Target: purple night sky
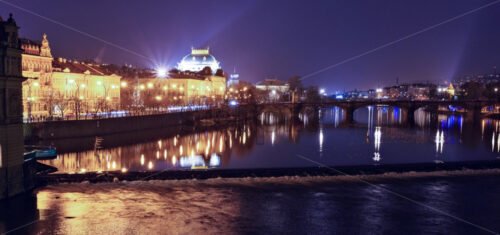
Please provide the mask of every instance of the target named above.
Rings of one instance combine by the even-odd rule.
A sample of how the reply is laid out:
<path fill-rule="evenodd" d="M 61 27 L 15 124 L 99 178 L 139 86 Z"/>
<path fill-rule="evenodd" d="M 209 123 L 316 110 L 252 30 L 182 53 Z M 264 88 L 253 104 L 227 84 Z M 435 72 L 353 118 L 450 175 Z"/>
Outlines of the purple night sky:
<path fill-rule="evenodd" d="M 267 77 L 275 77 L 284 80 L 293 75 L 305 75 L 372 49 L 486 4 L 494 0 L 464 1 L 449 0 L 399 1 L 392 0 L 382 1 L 278 1 L 224 1 L 93 1 L 9 1 L 23 8 L 151 58 L 153 62 L 68 29 L 8 5 L 0 0 L 0 15 L 5 19 L 11 11 L 19 26 L 21 36 L 40 41 L 43 33 L 47 33 L 54 55 L 81 60 L 87 58 L 97 59 L 107 63 L 136 64 L 154 68 L 155 63 L 175 66 L 190 50 L 191 46 L 198 47 L 210 46 L 212 54 L 220 61 L 224 70 L 232 72 L 234 66 L 243 80 L 256 82 Z M 318 85 L 332 91 L 338 89 L 373 88 L 394 83 L 397 76 L 401 82 L 420 80 L 442 81 L 468 74 L 493 72 L 493 65 L 500 65 L 500 7 L 499 3 L 373 53 L 354 60 L 304 80 L 305 85 Z"/>

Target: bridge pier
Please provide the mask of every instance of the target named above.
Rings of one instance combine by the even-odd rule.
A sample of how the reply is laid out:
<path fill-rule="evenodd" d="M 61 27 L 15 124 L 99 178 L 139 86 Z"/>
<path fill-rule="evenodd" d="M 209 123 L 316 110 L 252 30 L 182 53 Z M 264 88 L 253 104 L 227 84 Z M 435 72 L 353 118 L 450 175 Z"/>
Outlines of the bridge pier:
<path fill-rule="evenodd" d="M 415 123 L 415 112 L 417 109 L 417 107 L 413 105 L 406 108 L 407 117 L 407 121 L 409 125 L 414 125 Z"/>
<path fill-rule="evenodd" d="M 473 104 L 466 106 L 466 110 L 465 119 L 463 119 L 467 122 L 476 123 L 476 124 L 481 122 L 480 121 L 482 116 L 481 109 L 482 111 L 482 106 L 479 104 Z"/>
<path fill-rule="evenodd" d="M 342 108 L 344 115 L 344 121 L 347 123 L 353 123 L 354 121 L 354 115 L 355 107 L 352 105 L 347 105 L 349 106 L 342 107 Z"/>
<path fill-rule="evenodd" d="M 24 142 L 22 118 L 22 83 L 24 80 L 21 69 L 21 51 L 18 39 L 18 27 L 10 14 L 9 20 L 3 21 L 0 18 L 0 199 L 10 197 L 21 193 L 25 191 L 25 178 L 24 159 L 23 155 L 24 151 Z"/>

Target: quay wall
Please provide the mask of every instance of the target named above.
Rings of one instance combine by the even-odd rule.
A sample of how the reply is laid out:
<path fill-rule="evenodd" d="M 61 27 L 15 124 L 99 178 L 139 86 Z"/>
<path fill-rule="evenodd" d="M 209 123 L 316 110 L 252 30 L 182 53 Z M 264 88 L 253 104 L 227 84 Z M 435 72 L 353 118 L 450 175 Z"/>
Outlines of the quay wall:
<path fill-rule="evenodd" d="M 192 126 L 197 124 L 199 120 L 205 119 L 220 120 L 225 120 L 229 118 L 238 119 L 253 118 L 255 108 L 251 106 L 222 109 L 205 110 L 178 112 L 158 114 L 135 116 L 96 119 L 90 120 L 71 120 L 30 123 L 25 124 L 25 140 L 38 139 L 52 139 L 75 138 L 109 135 L 118 133 L 131 132 L 145 130 L 170 128 L 176 129 L 182 126 Z"/>

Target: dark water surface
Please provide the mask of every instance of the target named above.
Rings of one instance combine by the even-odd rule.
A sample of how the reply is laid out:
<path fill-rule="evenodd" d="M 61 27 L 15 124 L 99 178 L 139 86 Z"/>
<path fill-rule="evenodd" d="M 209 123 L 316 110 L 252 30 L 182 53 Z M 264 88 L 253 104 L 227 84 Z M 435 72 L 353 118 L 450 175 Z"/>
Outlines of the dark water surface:
<path fill-rule="evenodd" d="M 369 107 L 355 112 L 355 124 L 342 124 L 342 112 L 335 108 L 306 112 L 300 115 L 300 120 L 292 120 L 286 116 L 269 113 L 260 115 L 260 122 L 249 122 L 216 129 L 210 128 L 205 131 L 197 131 L 187 134 L 165 137 L 161 137 L 161 132 L 151 136 L 131 135 L 124 143 L 116 142 L 114 137 L 103 137 L 102 149 L 94 150 L 94 139 L 71 140 L 74 147 L 87 146 L 86 149 L 73 150 L 64 143 L 54 143 L 61 152 L 58 159 L 41 162 L 57 167 L 60 173 L 80 173 L 106 171 L 153 171 L 175 169 L 203 169 L 222 168 L 226 169 L 308 167 L 318 164 L 296 156 L 299 154 L 319 163 L 334 166 L 388 164 L 425 163 L 459 161 L 496 160 L 500 155 L 500 121 L 484 119 L 479 123 L 468 123 L 459 115 L 432 114 L 417 110 L 414 125 L 408 125 L 400 109 L 387 107 Z"/>
<path fill-rule="evenodd" d="M 492 174 L 447 176 L 443 172 L 427 177 L 421 177 L 413 175 L 394 175 L 358 177 L 301 177 L 255 178 L 165 181 L 143 181 L 89 184 L 83 183 L 53 185 L 40 189 L 32 196 L 17 199 L 0 205 L 0 232 L 5 232 L 26 224 L 30 224 L 14 232 L 21 234 L 236 234 L 487 234 L 491 231 L 500 232 L 500 203 L 497 198 L 500 193 L 500 171 Z M 360 179 L 374 185 L 362 183 Z M 408 197 L 417 203 L 401 197 Z"/>
<path fill-rule="evenodd" d="M 377 175 L 305 177 L 249 178 L 196 180 L 144 181 L 89 184 L 83 183 L 52 185 L 38 189 L 33 194 L 0 203 L 0 234 L 18 228 L 12 232 L 23 234 L 291 234 L 486 234 L 500 231 L 500 169 L 476 171 L 466 170 L 451 172 L 410 173 Z M 153 173 L 162 170 L 234 169 L 317 166 L 316 162 L 332 166 L 457 162 L 464 161 L 496 160 L 500 155 L 499 121 L 485 119 L 476 124 L 468 123 L 459 115 L 431 114 L 418 110 L 413 126 L 406 122 L 403 114 L 397 108 L 371 107 L 355 112 L 355 124 L 342 123 L 342 113 L 335 108 L 302 113 L 299 120 L 276 114 L 261 114 L 259 122 L 247 122 L 216 129 L 212 128 L 171 136 L 147 132 L 126 136 L 105 137 L 101 148 L 93 149 L 94 139 L 79 139 L 54 142 L 60 153 L 59 159 L 42 161 L 58 168 L 60 173 L 80 174 L 103 171 L 144 171 Z M 297 157 L 299 153 L 313 161 Z"/>

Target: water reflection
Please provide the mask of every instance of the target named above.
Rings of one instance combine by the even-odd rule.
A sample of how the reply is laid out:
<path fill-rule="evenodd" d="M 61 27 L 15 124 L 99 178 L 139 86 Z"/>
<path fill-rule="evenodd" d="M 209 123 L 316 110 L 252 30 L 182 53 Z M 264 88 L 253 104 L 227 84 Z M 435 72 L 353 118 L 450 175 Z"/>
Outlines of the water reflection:
<path fill-rule="evenodd" d="M 500 124 L 499 120 L 483 119 L 480 125 L 464 124 L 463 116 L 429 113 L 421 109 L 415 112 L 415 126 L 408 125 L 401 109 L 384 106 L 369 106 L 356 110 L 354 116 L 355 124 L 343 124 L 343 111 L 336 107 L 320 109 L 306 109 L 295 117 L 289 114 L 267 112 L 259 115 L 258 120 L 221 128 L 163 137 L 141 142 L 128 144 L 107 144 L 114 139 L 105 137 L 103 142 L 104 148 L 62 153 L 57 159 L 42 161 L 58 168 L 60 172 L 77 173 L 113 171 L 121 172 L 179 169 L 244 168 L 288 167 L 313 166 L 295 157 L 297 153 L 302 153 L 323 163 L 334 165 L 394 164 L 435 161 L 438 153 L 440 161 L 466 161 L 496 159 L 500 150 Z"/>
<path fill-rule="evenodd" d="M 232 151 L 239 153 L 245 152 L 255 141 L 251 129 L 247 124 L 242 126 L 224 129 L 222 130 L 216 130 L 161 139 L 153 142 L 139 143 L 138 144 L 77 152 L 63 153 L 56 159 L 43 161 L 43 162 L 56 167 L 62 172 L 77 173 L 111 171 L 137 171 L 184 168 L 209 167 L 217 167 L 224 166 L 228 161 Z"/>
<path fill-rule="evenodd" d="M 438 130 L 436 133 L 435 141 L 436 145 L 436 153 L 443 153 L 444 137 L 444 131 Z"/>
<path fill-rule="evenodd" d="M 381 127 L 376 127 L 374 134 L 374 146 L 375 150 L 373 159 L 375 162 L 379 162 L 381 160 L 380 151 L 381 135 L 382 137 Z"/>

